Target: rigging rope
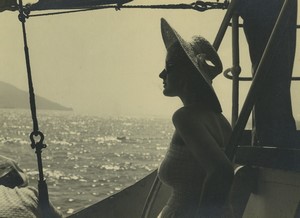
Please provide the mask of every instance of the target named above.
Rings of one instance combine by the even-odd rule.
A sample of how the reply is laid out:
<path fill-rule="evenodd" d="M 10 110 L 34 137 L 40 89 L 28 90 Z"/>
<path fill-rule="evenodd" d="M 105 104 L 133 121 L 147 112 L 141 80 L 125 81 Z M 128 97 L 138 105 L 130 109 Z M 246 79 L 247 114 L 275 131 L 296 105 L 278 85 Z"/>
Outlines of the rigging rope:
<path fill-rule="evenodd" d="M 212 9 L 225 9 L 228 7 L 229 1 L 230 0 L 226 0 L 222 3 L 216 2 L 206 2 L 199 0 L 190 4 L 175 4 L 153 5 L 109 5 L 91 6 L 87 8 L 81 9 L 77 9 L 65 11 L 55 12 L 36 14 L 27 16 L 32 17 L 44 16 L 55 15 L 72 13 L 89 11 L 96 10 L 113 8 L 117 10 L 120 10 L 124 8 L 133 9 L 190 9 L 202 12 Z M 26 10 L 30 11 L 31 5 L 27 5 Z"/>
<path fill-rule="evenodd" d="M 33 124 L 33 130 L 30 135 L 31 145 L 32 149 L 34 149 L 37 156 L 38 167 L 39 173 L 39 182 L 38 186 L 39 194 L 39 205 L 41 208 L 44 217 L 48 217 L 49 203 L 48 191 L 46 182 L 44 178 L 43 172 L 42 157 L 41 158 L 42 149 L 46 147 L 46 144 L 43 143 L 44 139 L 43 132 L 39 131 L 37 115 L 36 114 L 36 110 L 35 97 L 32 79 L 30 63 L 29 55 L 29 51 L 27 43 L 27 38 L 25 24 L 26 18 L 28 18 L 28 12 L 23 10 L 23 5 L 22 0 L 19 0 L 19 14 L 18 18 L 22 24 L 23 39 L 24 43 L 24 48 L 26 63 L 28 82 L 29 90 L 30 106 Z"/>

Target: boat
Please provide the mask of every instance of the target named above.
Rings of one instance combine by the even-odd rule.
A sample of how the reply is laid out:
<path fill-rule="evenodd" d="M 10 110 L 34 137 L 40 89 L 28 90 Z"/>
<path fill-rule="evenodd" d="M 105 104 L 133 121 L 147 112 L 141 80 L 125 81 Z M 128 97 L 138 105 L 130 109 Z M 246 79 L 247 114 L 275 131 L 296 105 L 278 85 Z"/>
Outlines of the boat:
<path fill-rule="evenodd" d="M 285 0 L 276 24 L 270 37 L 269 42 L 261 59 L 259 67 L 254 78 L 239 78 L 239 72 L 235 75 L 234 69 L 239 70 L 239 60 L 238 31 L 241 25 L 234 11 L 238 0 L 227 1 L 223 3 L 198 1 L 192 4 L 166 5 L 127 5 L 128 1 L 116 1 L 78 0 L 74 1 L 68 0 L 41 0 L 36 4 L 23 6 L 22 2 L 9 1 L 0 8 L 7 10 L 20 10 L 20 19 L 24 27 L 25 19 L 38 15 L 29 14 L 33 11 L 39 11 L 56 10 L 40 14 L 39 16 L 67 13 L 108 8 L 114 8 L 118 10 L 125 8 L 132 8 L 191 9 L 201 11 L 212 9 L 226 9 L 226 13 L 216 36 L 213 46 L 218 50 L 229 26 L 232 30 L 233 44 L 233 67 L 224 71 L 224 75 L 233 81 L 232 86 L 233 99 L 232 104 L 232 119 L 233 131 L 230 142 L 225 151 L 229 158 L 238 166 L 235 171 L 235 177 L 229 198 L 234 211 L 235 217 L 281 218 L 300 218 L 300 148 L 279 148 L 271 146 L 251 146 L 251 130 L 244 130 L 252 109 L 258 97 L 258 93 L 263 89 L 264 73 L 266 66 L 272 62 L 271 55 L 276 47 L 276 42 L 280 36 L 282 17 L 287 16 L 294 0 Z M 69 216 L 70 218 L 91 217 L 120 218 L 128 217 L 132 218 L 139 217 L 144 218 L 157 217 L 170 193 L 170 189 L 162 184 L 157 178 L 157 171 L 154 171 L 147 176 L 131 186 L 95 204 L 81 210 Z M 239 84 L 242 80 L 252 81 L 249 91 L 240 112 L 238 100 Z M 41 141 L 37 143 L 43 145 L 43 135 L 41 135 Z M 41 160 L 41 150 L 39 154 L 38 159 Z M 33 134 L 30 139 L 34 143 Z M 29 63 L 28 54 L 26 54 L 28 64 Z M 40 177 L 42 184 L 45 180 Z M 300 80 L 296 76 L 293 80 Z"/>

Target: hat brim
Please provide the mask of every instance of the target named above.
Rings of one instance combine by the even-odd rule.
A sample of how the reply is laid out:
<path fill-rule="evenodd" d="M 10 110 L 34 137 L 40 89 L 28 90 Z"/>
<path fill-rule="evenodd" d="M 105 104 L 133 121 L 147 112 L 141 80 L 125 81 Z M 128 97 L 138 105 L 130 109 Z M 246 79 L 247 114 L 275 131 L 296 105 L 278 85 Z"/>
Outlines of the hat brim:
<path fill-rule="evenodd" d="M 169 24 L 164 18 L 161 18 L 161 30 L 162 36 L 165 46 L 167 50 L 171 48 L 174 43 L 178 43 L 185 53 L 191 62 L 192 64 L 200 74 L 203 79 L 205 83 L 209 88 L 209 94 L 211 95 L 214 106 L 218 111 L 222 112 L 222 109 L 220 103 L 216 94 L 212 86 L 212 82 L 208 75 L 201 69 L 199 67 L 197 63 L 197 59 L 195 54 L 194 53 L 192 46 L 181 37 Z"/>

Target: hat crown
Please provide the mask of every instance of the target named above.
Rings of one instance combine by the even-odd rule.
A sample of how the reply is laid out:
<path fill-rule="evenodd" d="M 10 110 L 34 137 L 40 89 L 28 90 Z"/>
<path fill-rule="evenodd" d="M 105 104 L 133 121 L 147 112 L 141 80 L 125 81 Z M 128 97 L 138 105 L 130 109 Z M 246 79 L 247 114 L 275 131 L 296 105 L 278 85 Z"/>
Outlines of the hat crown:
<path fill-rule="evenodd" d="M 201 36 L 194 36 L 189 44 L 190 44 L 192 49 L 193 49 L 194 55 L 199 68 L 201 68 L 201 65 L 206 65 L 207 69 L 207 76 L 212 80 L 219 74 L 222 72 L 223 66 L 222 68 L 222 63 L 215 49 L 214 48 L 206 39 Z"/>

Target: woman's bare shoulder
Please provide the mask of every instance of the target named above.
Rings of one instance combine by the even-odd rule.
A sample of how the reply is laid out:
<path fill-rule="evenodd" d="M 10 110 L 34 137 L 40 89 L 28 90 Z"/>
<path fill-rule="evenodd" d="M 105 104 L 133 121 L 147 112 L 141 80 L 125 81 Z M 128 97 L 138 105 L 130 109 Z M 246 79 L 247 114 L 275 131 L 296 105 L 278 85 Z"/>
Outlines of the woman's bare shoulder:
<path fill-rule="evenodd" d="M 198 110 L 194 108 L 190 107 L 182 107 L 176 111 L 175 112 L 173 115 L 172 120 L 174 125 L 176 126 L 176 124 L 180 125 L 181 124 L 187 124 L 187 123 L 200 125 L 205 123 L 207 119 L 207 118 L 211 116 L 209 111 L 202 110 Z"/>
<path fill-rule="evenodd" d="M 214 117 L 219 115 L 219 113 L 215 113 L 215 112 L 209 110 L 205 110 L 199 109 L 195 107 L 180 107 L 173 115 L 173 122 L 177 120 L 188 119 L 203 119 L 205 120 L 210 117 Z"/>
<path fill-rule="evenodd" d="M 197 108 L 186 107 L 182 107 L 175 112 L 173 116 L 173 123 L 176 129 L 183 138 L 188 139 L 193 139 L 198 141 L 202 141 L 211 138 L 213 138 L 216 143 L 221 147 L 225 146 L 227 143 L 231 134 L 231 127 L 229 123 L 225 117 L 221 113 L 217 113 L 209 110 L 197 110 Z"/>
<path fill-rule="evenodd" d="M 214 128 L 221 127 L 224 131 L 229 132 L 231 131 L 231 127 L 229 123 L 225 117 L 220 113 L 218 113 L 208 110 L 202 110 L 195 107 L 183 107 L 179 109 L 173 114 L 172 120 L 175 127 L 184 125 L 185 126 L 195 125 L 200 126 L 204 126 L 207 128 Z"/>
<path fill-rule="evenodd" d="M 194 111 L 192 110 L 190 109 L 192 108 L 186 107 L 182 107 L 180 108 L 176 111 L 174 113 L 172 117 L 173 123 L 181 122 L 187 119 L 191 119 L 194 115 Z"/>

